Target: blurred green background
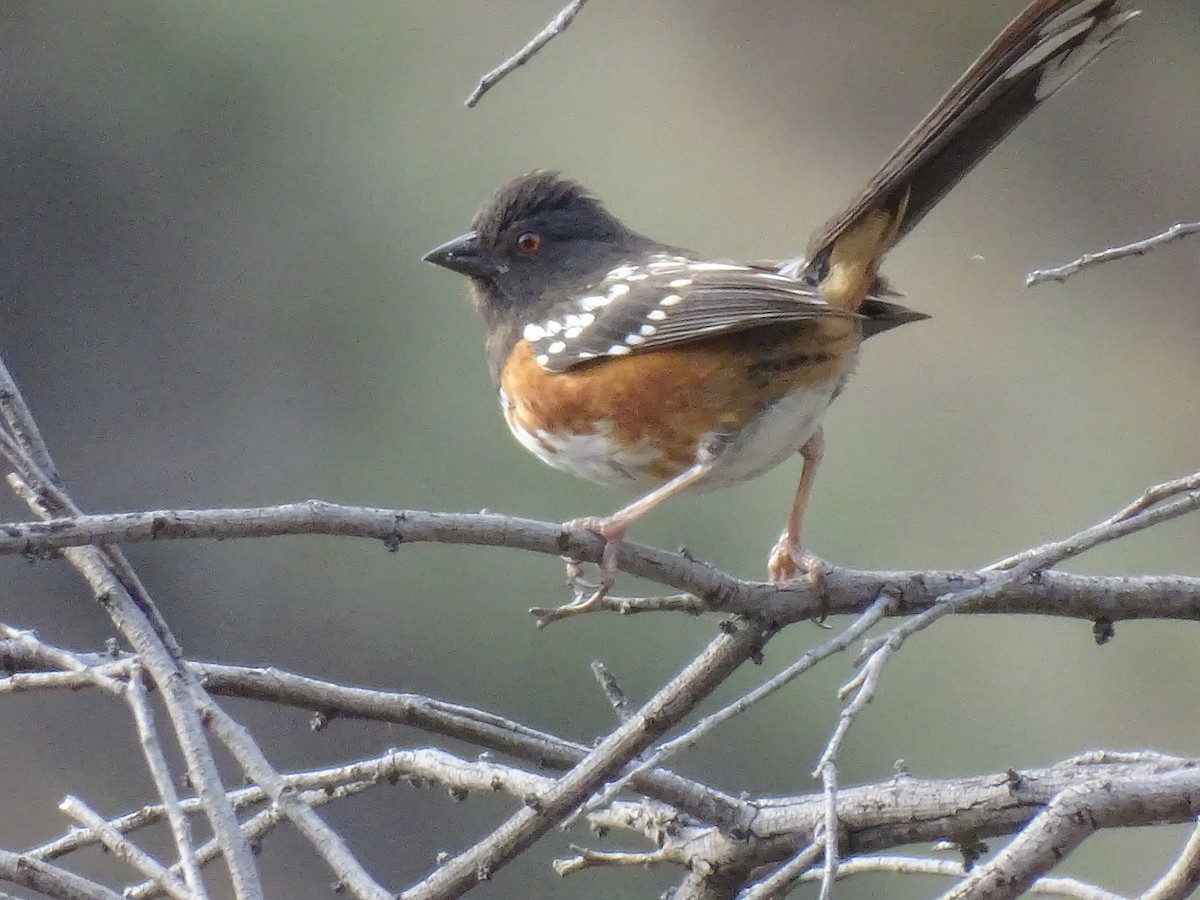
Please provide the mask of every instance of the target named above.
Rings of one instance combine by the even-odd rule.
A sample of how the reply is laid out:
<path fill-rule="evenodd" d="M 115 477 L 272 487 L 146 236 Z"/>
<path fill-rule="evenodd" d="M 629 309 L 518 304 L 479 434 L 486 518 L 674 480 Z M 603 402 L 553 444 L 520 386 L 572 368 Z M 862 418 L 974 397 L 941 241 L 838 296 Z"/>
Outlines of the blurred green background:
<path fill-rule="evenodd" d="M 544 468 L 508 437 L 482 364 L 481 335 L 459 279 L 419 262 L 424 250 L 464 229 L 475 208 L 502 180 L 535 167 L 558 167 L 594 188 L 632 227 L 721 257 L 794 255 L 1021 4 L 864 0 L 842 3 L 595 0 L 561 39 L 468 112 L 461 103 L 479 75 L 515 50 L 559 8 L 561 2 L 157 2 L 13 3 L 0 8 L 0 351 L 24 388 L 77 500 L 92 511 L 264 504 L 314 497 L 383 506 L 500 511 L 557 520 L 615 509 L 625 498 Z M 894 253 L 886 271 L 932 321 L 871 340 L 854 381 L 825 421 L 829 450 L 810 512 L 810 546 L 835 563 L 868 567 L 972 567 L 1094 522 L 1153 483 L 1200 468 L 1200 248 L 1195 241 L 1030 291 L 1024 273 L 1199 216 L 1200 8 L 1187 0 L 1149 0 L 1127 37 L 1020 129 Z M 369 542 L 294 537 L 288 540 L 131 546 L 130 553 L 191 655 L 436 696 L 489 709 L 586 741 L 613 724 L 586 664 L 603 658 L 635 700 L 646 697 L 710 640 L 715 619 L 590 617 L 537 633 L 524 609 L 566 598 L 555 560 L 485 549 L 406 546 L 396 556 Z M 1100 649 L 1086 624 L 1023 617 L 946 621 L 906 646 L 843 753 L 843 785 L 889 778 L 898 757 L 920 778 L 1042 765 L 1093 747 L 1200 753 L 1197 630 L 1189 624 L 1126 624 Z M 55 804 L 72 791 L 111 816 L 151 796 L 123 707 L 88 694 L 4 697 L 0 726 L 0 847 L 28 847 L 66 828 Z M 836 687 L 852 670 L 839 658 L 678 761 L 679 769 L 735 793 L 798 793 L 815 789 L 808 773 L 837 716 Z M 328 810 L 373 873 L 397 890 L 427 873 L 438 850 L 460 850 L 513 809 L 508 801 L 390 788 Z M 675 502 L 637 525 L 635 539 L 692 551 L 741 576 L 760 577 L 799 472 L 798 461 L 741 488 Z M 0 618 L 70 647 L 98 648 L 112 630 L 65 564 L 2 559 Z M 434 740 L 409 730 L 339 722 L 313 735 L 303 715 L 232 703 L 280 767 L 311 767 Z M 476 893 L 488 897 L 655 897 L 679 872 L 589 872 L 562 882 L 545 865 L 587 834 L 555 835 Z M 1179 850 L 1183 829 L 1097 836 L 1062 868 L 1124 893 L 1142 889 Z M 1200 573 L 1198 517 L 1093 552 L 1071 568 L 1092 573 Z M 273 897 L 325 898 L 331 877 L 296 836 L 269 838 L 261 858 Z M 764 668 L 740 673 L 714 701 L 735 696 L 824 636 L 802 625 L 771 643 Z M 927 896 L 944 882 L 851 882 L 844 896 Z M 29 517 L 7 499 L 3 517 Z"/>

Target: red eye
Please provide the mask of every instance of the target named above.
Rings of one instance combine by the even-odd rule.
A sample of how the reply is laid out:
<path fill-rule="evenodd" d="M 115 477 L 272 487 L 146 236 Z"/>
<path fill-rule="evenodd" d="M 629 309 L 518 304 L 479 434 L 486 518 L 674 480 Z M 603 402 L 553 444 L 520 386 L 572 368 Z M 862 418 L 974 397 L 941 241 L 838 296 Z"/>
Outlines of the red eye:
<path fill-rule="evenodd" d="M 539 252 L 542 245 L 542 239 L 539 234 L 532 232 L 527 232 L 522 234 L 517 238 L 515 246 L 518 252 L 526 256 L 534 256 Z"/>

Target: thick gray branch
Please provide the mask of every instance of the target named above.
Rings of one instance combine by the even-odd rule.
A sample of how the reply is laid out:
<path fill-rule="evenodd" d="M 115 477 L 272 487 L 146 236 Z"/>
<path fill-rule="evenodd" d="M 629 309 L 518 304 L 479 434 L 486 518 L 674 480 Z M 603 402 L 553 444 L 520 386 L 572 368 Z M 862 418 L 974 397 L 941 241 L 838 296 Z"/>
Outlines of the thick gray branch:
<path fill-rule="evenodd" d="M 405 543 L 428 542 L 503 547 L 598 562 L 604 541 L 590 532 L 569 530 L 558 524 L 491 514 L 446 513 L 348 506 L 313 500 L 270 507 L 198 510 L 165 510 L 0 524 L 0 555 L 35 555 L 85 544 L 146 542 L 155 540 L 261 538 L 305 533 L 377 539 L 394 551 Z M 737 580 L 706 563 L 627 541 L 622 547 L 617 562 L 622 571 L 695 594 L 699 598 L 689 610 L 754 615 L 781 624 L 825 614 L 858 614 L 886 588 L 900 598 L 892 612 L 906 616 L 927 609 L 939 597 L 982 585 L 987 576 L 973 571 L 870 571 L 832 567 L 823 582 L 824 598 L 809 584 L 775 585 Z M 1035 578 L 1010 585 L 983 602 L 966 604 L 960 612 L 1054 615 L 1108 623 L 1131 619 L 1200 620 L 1200 579 L 1178 576 L 1092 577 L 1045 571 Z M 613 610 L 638 611 L 637 600 L 615 602 Z"/>

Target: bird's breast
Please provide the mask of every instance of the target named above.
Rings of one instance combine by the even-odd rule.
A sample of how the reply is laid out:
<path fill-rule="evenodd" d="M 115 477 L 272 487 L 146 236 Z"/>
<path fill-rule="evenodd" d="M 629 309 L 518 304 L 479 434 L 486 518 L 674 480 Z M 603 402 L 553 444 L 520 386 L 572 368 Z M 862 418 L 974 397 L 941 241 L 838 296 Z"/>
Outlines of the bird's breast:
<path fill-rule="evenodd" d="M 860 326 L 853 320 L 831 320 L 819 324 L 731 334 L 577 366 L 565 372 L 551 373 L 539 366 L 527 341 L 518 341 L 501 373 L 501 403 L 507 424 L 520 443 L 549 465 L 594 482 L 635 489 L 653 488 L 696 463 L 698 450 L 719 436 L 723 451 L 704 487 L 720 487 L 759 475 L 791 456 L 819 427 L 820 419 L 852 370 L 861 338 Z"/>

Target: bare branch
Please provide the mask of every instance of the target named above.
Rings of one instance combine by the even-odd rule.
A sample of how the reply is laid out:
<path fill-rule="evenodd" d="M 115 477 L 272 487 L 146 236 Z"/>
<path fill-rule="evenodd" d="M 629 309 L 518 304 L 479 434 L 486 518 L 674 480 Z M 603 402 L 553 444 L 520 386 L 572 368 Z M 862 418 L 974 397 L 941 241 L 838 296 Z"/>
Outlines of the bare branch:
<path fill-rule="evenodd" d="M 989 576 L 973 571 L 874 571 L 829 567 L 819 592 L 806 581 L 777 585 L 738 580 L 701 561 L 627 541 L 621 547 L 617 566 L 624 572 L 689 592 L 699 599 L 685 605 L 648 603 L 655 608 L 745 614 L 783 625 L 821 615 L 857 614 L 884 590 L 902 595 L 906 614 L 930 608 L 943 596 L 986 584 L 989 590 L 963 600 L 961 612 L 1053 615 L 1114 623 L 1127 619 L 1200 619 L 1200 579 L 1181 576 L 1101 577 L 1042 571 L 1036 580 L 1006 583 L 998 591 Z M 0 524 L 0 555 L 34 555 L 86 544 L 138 542 L 173 539 L 224 539 L 319 534 L 376 539 L 392 550 L 404 543 L 428 542 L 503 547 L 598 562 L 604 542 L 589 531 L 565 531 L 560 524 L 488 514 L 460 514 L 345 506 L 315 500 L 272 507 L 238 509 L 176 510 L 55 518 L 46 522 L 21 522 Z M 1181 497 L 1182 506 L 1164 510 L 1164 519 L 1190 511 L 1190 501 Z M 623 613 L 642 601 L 625 598 L 609 608 Z"/>
<path fill-rule="evenodd" d="M 64 555 L 89 585 L 95 598 L 140 657 L 159 688 L 193 781 L 201 797 L 214 834 L 221 843 L 236 897 L 240 900 L 261 900 L 263 893 L 256 864 L 227 799 L 192 697 L 202 694 L 192 674 L 181 665 L 182 652 L 153 601 L 121 551 L 104 546 L 64 549 Z M 30 449 L 22 450 L 6 433 L 0 445 L 21 474 L 11 473 L 8 480 L 15 491 L 42 519 L 81 515 L 81 510 L 58 485 L 57 475 L 42 468 L 52 465 L 30 411 L 20 399 L 20 391 L 0 359 L 0 395 L 10 400 L 3 411 L 12 433 Z"/>
<path fill-rule="evenodd" d="M 1013 833 L 1047 810 L 1064 791 L 1107 783 L 1109 791 L 1076 812 L 1095 828 L 1130 827 L 1140 820 L 1162 824 L 1172 821 L 1189 821 L 1199 801 L 1200 773 L 1189 760 L 1116 763 L 1087 762 L 1069 759 L 1051 768 L 941 781 L 930 781 L 901 776 L 877 785 L 839 789 L 837 797 L 842 852 L 839 873 L 843 878 L 854 863 L 853 856 L 910 844 L 942 839 L 946 834 L 971 834 L 983 838 Z M 760 809 L 748 836 L 707 828 L 682 828 L 679 835 L 659 842 L 664 850 L 715 861 L 719 868 L 769 866 L 794 857 L 798 849 L 817 841 L 826 816 L 826 798 L 822 793 L 798 798 L 756 801 Z M 605 810 L 590 817 L 596 822 L 620 829 L 622 815 Z M 823 873 L 819 868 L 805 874 L 805 881 L 822 879 Z"/>
<path fill-rule="evenodd" d="M 11 434 L 15 438 L 19 452 L 31 460 L 34 466 L 46 475 L 48 480 L 56 485 L 60 483 L 60 477 L 40 430 L 16 383 L 0 359 L 0 412 Z"/>
<path fill-rule="evenodd" d="M 751 886 L 738 896 L 738 900 L 778 900 L 785 897 L 792 887 L 802 879 L 806 872 L 824 855 L 825 849 L 822 842 L 817 842 L 807 846 L 767 878 Z"/>
<path fill-rule="evenodd" d="M 259 700 L 309 710 L 319 710 L 334 718 L 359 719 L 406 725 L 514 756 L 545 768 L 567 770 L 585 758 L 591 747 L 563 739 L 491 713 L 414 694 L 387 692 L 338 685 L 273 668 L 266 669 L 191 662 L 189 667 L 212 694 Z M 21 681 L 25 690 L 64 688 L 74 690 L 90 687 L 94 681 L 84 675 L 53 673 L 22 674 L 19 669 L 43 667 L 64 656 L 89 666 L 89 672 L 99 672 L 107 679 L 128 679 L 133 659 L 112 660 L 96 654 L 69 653 L 28 635 L 27 640 L 1 657 L 12 676 L 0 679 L 0 694 L 8 681 Z M 754 810 L 745 802 L 663 769 L 635 777 L 632 784 L 638 791 L 720 827 L 732 827 L 751 818 Z M 233 791 L 230 795 L 236 806 L 242 793 Z M 47 852 L 45 858 L 53 858 L 61 851 Z"/>
<path fill-rule="evenodd" d="M 628 698 L 616 677 L 601 661 L 592 661 L 591 670 L 605 696 L 620 722 L 627 720 L 631 712 Z"/>
<path fill-rule="evenodd" d="M 321 789 L 302 791 L 301 796 L 303 801 L 313 806 L 319 806 L 359 794 L 377 784 L 372 781 L 341 784 Z M 282 822 L 284 818 L 278 807 L 272 805 L 247 819 L 241 828 L 249 841 L 259 841 Z M 155 882 L 146 882 L 125 889 L 126 900 L 146 900 L 161 896 L 161 892 Z M 202 866 L 222 856 L 222 851 L 216 841 L 210 840 L 197 849 L 197 860 Z M 250 789 L 262 794 L 258 787 Z"/>
<path fill-rule="evenodd" d="M 411 775 L 429 781 L 453 769 L 436 755 L 441 751 L 390 751 L 381 757 L 364 760 L 347 765 L 290 774 L 283 776 L 288 789 L 299 792 L 307 803 L 319 805 L 359 793 L 374 784 L 391 782 L 395 777 Z M 54 859 L 96 843 L 98 839 L 84 830 L 74 829 L 68 835 L 28 851 L 25 855 L 42 860 Z M 163 805 L 146 805 L 135 811 L 109 820 L 107 824 L 120 834 L 126 834 L 152 825 L 163 820 L 167 814 Z M 242 826 L 248 838 L 258 839 L 285 818 L 277 807 L 271 804 L 265 812 L 270 814 L 266 819 L 253 817 Z M 269 801 L 266 792 L 257 784 L 228 792 L 229 802 L 238 810 Z M 211 843 L 197 853 L 198 862 L 206 863 L 219 856 L 220 850 Z M 192 814 L 204 811 L 198 798 L 186 798 L 180 804 L 185 813 Z M 467 780 L 456 776 L 444 779 L 450 786 Z M 485 786 L 489 790 L 497 790 L 494 779 Z M 534 779 L 551 780 L 547 776 L 529 775 Z M 470 788 L 483 789 L 483 785 L 469 784 Z M 510 777 L 502 786 L 513 783 Z M 139 889 L 133 889 L 130 894 L 139 894 Z M 152 887 L 140 889 L 153 893 Z"/>
<path fill-rule="evenodd" d="M 1140 900 L 1182 900 L 1193 895 L 1200 886 L 1200 826 L 1193 831 L 1180 856 L 1157 883 L 1141 895 Z"/>
<path fill-rule="evenodd" d="M 113 572 L 110 551 L 89 546 L 64 550 L 64 554 L 86 580 L 94 595 L 146 665 L 159 688 L 188 764 L 189 777 L 198 790 L 213 828 L 221 841 L 238 900 L 260 900 L 263 896 L 260 880 L 249 845 L 243 837 L 232 809 L 226 801 L 225 791 L 209 747 L 191 689 L 196 686 L 194 678 L 176 659 L 162 639 L 164 622 L 155 627 L 145 605 L 135 602 L 125 585 Z M 24 498 L 40 509 L 40 502 L 32 491 L 14 476 L 9 476 Z"/>
<path fill-rule="evenodd" d="M 554 787 L 531 801 L 480 843 L 447 862 L 432 875 L 400 896 L 405 900 L 428 900 L 457 897 L 488 877 L 561 820 L 669 728 L 674 725 L 747 659 L 758 653 L 771 635 L 748 623 L 731 624 L 728 633 L 722 634 L 694 661 L 613 732 L 569 772 L 556 781 Z"/>
<path fill-rule="evenodd" d="M 551 865 L 556 874 L 564 877 L 589 868 L 630 866 L 649 867 L 675 861 L 663 850 L 644 852 L 616 851 L 598 851 L 572 844 L 569 848 L 577 855 L 571 858 L 554 860 Z"/>
<path fill-rule="evenodd" d="M 1062 540 L 1050 542 L 999 561 L 987 567 L 984 571 L 1023 572 L 1022 577 L 1047 569 L 1102 544 L 1110 542 L 1188 513 L 1200 507 L 1200 471 L 1187 476 L 1150 487 L 1124 508 L 1103 521 Z"/>
<path fill-rule="evenodd" d="M 107 674 L 98 666 L 88 664 L 85 660 L 86 656 L 52 646 L 40 640 L 34 632 L 14 628 L 5 624 L 0 624 L 0 633 L 11 643 L 7 653 L 9 671 L 15 673 L 20 666 L 20 659 L 26 656 L 36 659 L 38 664 L 57 667 L 80 679 L 83 685 L 94 684 L 118 696 L 124 696 L 126 685 Z"/>
<path fill-rule="evenodd" d="M 706 716 L 692 728 L 675 738 L 662 744 L 623 777 L 610 784 L 584 807 L 582 813 L 599 808 L 641 775 L 660 765 L 679 752 L 692 746 L 721 725 L 770 696 L 822 661 L 844 650 L 879 621 L 892 601 L 890 597 L 882 594 L 871 607 L 840 633 L 806 652 L 793 664 L 749 693 L 723 708 Z"/>
<path fill-rule="evenodd" d="M 865 659 L 862 671 L 841 690 L 842 696 L 852 695 L 818 763 L 818 772 L 836 759 L 845 737 L 857 716 L 875 696 L 883 668 L 908 638 L 968 604 L 992 596 L 1009 585 L 1018 583 L 1091 548 L 1190 512 L 1200 506 L 1200 472 L 1186 477 L 1152 487 L 1120 511 L 1102 522 L 1062 540 L 1051 542 L 994 563 L 980 571 L 988 578 L 984 583 L 943 596 L 929 609 L 895 626 L 883 635 L 868 642 L 861 656 Z"/>
<path fill-rule="evenodd" d="M 175 900 L 193 900 L 194 896 L 183 882 L 173 875 L 160 863 L 127 839 L 101 816 L 76 797 L 68 796 L 62 802 L 59 808 L 91 831 L 110 852 L 136 869 L 142 876 L 150 878 Z"/>
<path fill-rule="evenodd" d="M 819 773 L 823 784 L 824 812 L 821 829 L 819 835 L 824 858 L 819 896 L 819 900 L 831 900 L 834 882 L 837 878 L 840 861 L 839 842 L 839 833 L 840 825 L 837 812 L 838 774 L 836 766 L 832 761 L 826 761 L 821 765 Z"/>
<path fill-rule="evenodd" d="M 1144 805 L 1149 815 L 1162 811 L 1169 798 L 1178 799 L 1178 792 L 1185 784 L 1195 786 L 1197 782 L 1196 774 L 1184 771 L 1154 775 L 1140 781 L 1116 783 L 1099 779 L 1067 787 L 992 860 L 974 870 L 963 882 L 945 895 L 945 900 L 1005 900 L 1020 895 L 1041 875 L 1060 863 L 1069 853 L 1103 824 L 1107 816 L 1132 804 Z M 1200 794 L 1187 798 L 1192 817 L 1200 816 Z"/>
<path fill-rule="evenodd" d="M 120 895 L 99 884 L 27 855 L 0 850 L 0 879 L 34 890 L 55 900 L 123 900 Z"/>
<path fill-rule="evenodd" d="M 169 765 L 158 738 L 152 709 L 147 695 L 140 663 L 136 659 L 131 663 L 125 695 L 132 711 L 144 757 L 164 808 L 179 857 L 181 870 L 190 900 L 207 900 L 207 895 L 196 858 L 190 825 L 181 807 Z"/>
<path fill-rule="evenodd" d="M 1109 808 L 1095 810 L 1097 828 L 1177 821 L 1189 815 L 1200 776 L 1194 760 L 1143 754 L 1096 753 L 1066 761 L 1048 769 L 943 781 L 923 781 L 905 777 L 883 784 L 838 791 L 838 819 L 847 834 L 847 846 L 857 852 L 931 840 L 948 833 L 1003 834 L 1019 828 L 1070 786 L 1109 783 L 1118 801 Z M 681 817 L 668 806 L 651 802 L 619 803 L 591 817 L 595 826 L 638 831 L 658 849 L 653 861 L 693 866 L 705 861 L 715 870 L 747 870 L 794 856 L 794 842 L 822 828 L 828 812 L 824 794 L 756 802 L 759 812 L 750 829 L 737 834 Z M 551 778 L 487 761 L 466 761 L 434 749 L 390 752 L 378 758 L 338 767 L 284 776 L 290 789 L 304 792 L 305 801 L 322 802 L 374 785 L 412 778 L 417 785 L 440 784 L 456 794 L 460 791 L 502 791 L 514 797 L 532 798 L 553 785 Z M 1129 785 L 1145 785 L 1167 775 L 1180 776 L 1151 808 Z M 281 819 L 275 806 L 247 822 L 247 836 L 260 837 Z M 239 807 L 266 797 L 256 786 L 231 793 L 231 800 Z M 153 897 L 156 892 L 141 886 L 130 891 L 130 897 Z M 855 870 L 852 858 L 839 864 L 839 878 Z M 130 816 L 109 823 L 123 831 Z M 212 857 L 207 848 L 200 848 L 202 861 Z M 188 809 L 196 809 L 195 801 L 184 801 Z"/>
<path fill-rule="evenodd" d="M 961 862 L 900 856 L 872 856 L 857 858 L 843 862 L 839 869 L 839 880 L 863 873 L 876 873 L 929 875 L 962 878 L 966 873 Z M 1035 881 L 1028 893 L 1043 895 L 1067 897 L 1077 900 L 1126 900 L 1121 896 L 1069 878 L 1042 878 Z M 811 869 L 797 876 L 795 883 L 813 882 L 823 877 L 821 870 Z M 757 896 L 747 893 L 741 900 L 758 900 Z"/>
<path fill-rule="evenodd" d="M 1176 223 L 1165 231 L 1146 239 L 1083 255 L 1071 262 L 1056 267 L 1034 270 L 1026 276 L 1025 287 L 1032 287 L 1049 281 L 1062 282 L 1085 268 L 1096 265 L 1133 256 L 1140 256 L 1169 243 L 1200 232 L 1200 222 Z"/>
<path fill-rule="evenodd" d="M 272 802 L 304 836 L 335 873 L 339 884 L 355 896 L 367 900 L 394 900 L 394 894 L 377 883 L 356 859 L 340 836 L 321 819 L 312 806 L 288 787 L 286 781 L 274 768 L 247 731 L 197 689 L 197 705 L 205 710 L 206 724 L 231 753 L 249 777 L 262 787 Z"/>
<path fill-rule="evenodd" d="M 465 102 L 468 108 L 474 107 L 484 95 L 501 80 L 527 62 L 550 42 L 567 28 L 582 9 L 588 0 L 571 0 L 541 31 L 514 55 L 484 75 Z"/>

